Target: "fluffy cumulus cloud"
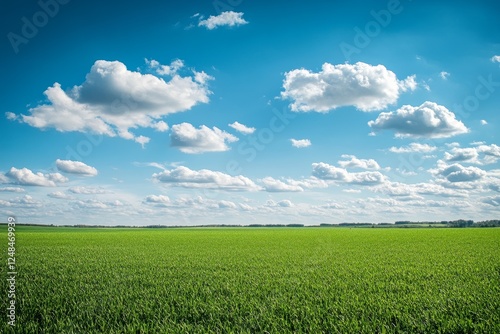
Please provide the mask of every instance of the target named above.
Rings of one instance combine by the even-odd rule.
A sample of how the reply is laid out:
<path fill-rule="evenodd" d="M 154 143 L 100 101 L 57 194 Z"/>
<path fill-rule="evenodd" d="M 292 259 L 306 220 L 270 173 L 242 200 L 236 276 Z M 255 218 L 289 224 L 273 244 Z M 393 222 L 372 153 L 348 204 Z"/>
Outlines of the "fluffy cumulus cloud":
<path fill-rule="evenodd" d="M 429 153 L 434 151 L 438 148 L 437 147 L 426 144 L 414 143 L 410 143 L 408 146 L 404 147 L 391 147 L 388 151 L 395 153 Z"/>
<path fill-rule="evenodd" d="M 296 69 L 286 73 L 283 85 L 284 90 L 281 94 L 282 98 L 292 100 L 291 107 L 293 111 L 310 112 L 308 111 L 325 112 L 344 106 L 354 106 L 361 111 L 372 111 L 381 110 L 396 102 L 401 92 L 416 89 L 415 77 L 411 76 L 403 80 L 398 80 L 395 74 L 382 65 L 373 66 L 362 62 L 353 64 L 342 64 L 334 65 L 327 63 L 323 64 L 321 71 L 315 72 L 305 69 Z"/>
<path fill-rule="evenodd" d="M 377 171 L 364 172 L 352 173 L 347 171 L 346 169 L 330 165 L 326 163 L 321 162 L 312 164 L 313 171 L 312 173 L 316 178 L 350 184 L 367 185 L 375 185 L 383 183 L 385 179 L 384 175 Z"/>
<path fill-rule="evenodd" d="M 6 201 L 2 200 L 0 200 L 0 206 L 12 207 L 29 208 L 42 207 L 43 203 L 36 200 L 33 197 L 29 195 L 25 195 L 22 197 L 17 197 Z"/>
<path fill-rule="evenodd" d="M 445 152 L 444 158 L 446 161 L 457 162 L 465 162 L 479 164 L 492 164 L 497 162 L 500 158 L 500 147 L 495 144 L 487 145 L 483 143 L 477 143 L 477 146 L 473 147 L 463 148 L 457 147 L 453 147 L 450 152 Z"/>
<path fill-rule="evenodd" d="M 60 173 L 50 173 L 44 174 L 40 172 L 35 173 L 27 168 L 18 169 L 13 166 L 5 175 L 11 183 L 30 186 L 37 186 L 54 187 L 61 183 L 65 183 L 69 180 Z"/>
<path fill-rule="evenodd" d="M 170 65 L 163 65 L 158 62 L 159 61 L 145 59 L 146 64 L 153 70 L 158 74 L 164 76 L 168 76 L 175 75 L 180 69 L 184 67 L 184 63 L 182 60 L 178 59 L 172 61 Z"/>
<path fill-rule="evenodd" d="M 447 152 L 445 152 L 445 156 L 444 157 L 446 161 L 450 161 L 457 162 L 455 161 L 473 162 L 477 162 L 478 156 L 479 156 L 478 151 L 474 148 L 460 148 L 456 147 L 451 150 L 451 153 Z"/>
<path fill-rule="evenodd" d="M 299 139 L 301 140 L 294 139 L 290 139 L 292 146 L 298 148 L 303 148 L 311 146 L 311 141 L 308 139 Z"/>
<path fill-rule="evenodd" d="M 255 191 L 261 189 L 253 181 L 248 178 L 241 175 L 236 176 L 232 176 L 221 172 L 204 169 L 196 171 L 183 166 L 180 166 L 171 170 L 166 170 L 152 175 L 153 180 L 174 186 L 189 188 L 219 189 L 231 191 Z"/>
<path fill-rule="evenodd" d="M 500 146 L 499 146 L 495 144 L 488 145 L 482 144 L 478 146 L 477 145 L 476 149 L 478 152 L 484 154 L 485 156 L 483 160 L 483 163 L 493 163 L 497 162 L 500 158 Z"/>
<path fill-rule="evenodd" d="M 442 161 L 438 161 L 438 167 L 429 171 L 439 179 L 444 179 L 444 180 L 452 183 L 463 182 L 471 182 L 479 180 L 486 176 L 487 173 L 483 170 L 477 167 L 471 166 L 466 167 L 458 163 L 456 163 L 449 165 Z"/>
<path fill-rule="evenodd" d="M 493 62 L 500 63 L 500 55 L 496 55 L 492 57 L 491 60 Z"/>
<path fill-rule="evenodd" d="M 229 11 L 225 11 L 216 16 L 210 16 L 206 19 L 199 21 L 198 26 L 205 27 L 210 30 L 223 26 L 228 26 L 230 27 L 244 25 L 249 23 L 243 17 L 244 13 L 240 12 Z"/>
<path fill-rule="evenodd" d="M 83 84 L 63 91 L 60 84 L 56 83 L 45 91 L 48 102 L 29 109 L 29 115 L 21 115 L 21 121 L 37 128 L 53 128 L 62 132 L 72 131 L 89 132 L 110 136 L 118 136 L 144 144 L 149 138 L 134 135 L 129 129 L 149 127 L 164 131 L 166 124 L 159 119 L 169 114 L 185 111 L 200 103 L 208 103 L 210 92 L 207 87 L 205 79 L 200 82 L 200 72 L 196 72 L 191 76 L 181 76 L 175 72 L 167 81 L 156 76 L 128 70 L 124 64 L 118 61 L 99 60 L 94 63 Z"/>
<path fill-rule="evenodd" d="M 171 146 L 177 148 L 184 153 L 195 154 L 207 152 L 220 152 L 229 150 L 227 143 L 235 142 L 239 139 L 230 134 L 215 127 L 211 129 L 204 125 L 200 126 L 198 130 L 192 125 L 188 123 L 180 123 L 182 124 L 173 125 L 171 131 L 170 137 L 171 141 Z"/>
<path fill-rule="evenodd" d="M 233 123 L 227 125 L 239 132 L 248 135 L 246 134 L 251 134 L 255 132 L 256 129 L 253 127 L 248 127 L 236 121 Z"/>
<path fill-rule="evenodd" d="M 171 203 L 170 199 L 168 196 L 162 195 L 150 195 L 145 198 L 144 203 L 149 204 L 156 206 L 163 207 L 169 206 Z"/>
<path fill-rule="evenodd" d="M 427 101 L 419 106 L 415 106 L 405 105 L 394 112 L 384 112 L 379 115 L 375 121 L 371 121 L 367 124 L 375 131 L 386 130 L 394 130 L 397 137 L 432 138 L 444 138 L 466 133 L 469 131 L 463 123 L 455 118 L 454 113 L 450 111 L 445 107 L 432 102 Z"/>
<path fill-rule="evenodd" d="M 264 186 L 264 190 L 268 192 L 299 192 L 304 191 L 303 187 L 302 187 L 298 184 L 290 184 L 290 183 L 275 179 L 271 177 L 267 177 L 261 180 L 261 182 Z"/>
<path fill-rule="evenodd" d="M 379 164 L 374 160 L 372 159 L 359 159 L 355 156 L 351 155 L 342 155 L 342 158 L 347 159 L 349 160 L 342 160 L 338 161 L 339 166 L 343 168 L 358 168 L 370 170 L 379 170 L 380 168 Z"/>
<path fill-rule="evenodd" d="M 97 169 L 93 167 L 89 166 L 82 162 L 69 160 L 63 160 L 57 159 L 56 161 L 56 165 L 58 169 L 59 170 L 66 173 L 77 174 L 87 176 L 96 176 L 98 173 Z"/>
<path fill-rule="evenodd" d="M 282 200 L 277 202 L 273 200 L 269 200 L 266 202 L 266 206 L 269 207 L 274 207 L 289 208 L 294 206 L 294 204 L 289 200 Z"/>

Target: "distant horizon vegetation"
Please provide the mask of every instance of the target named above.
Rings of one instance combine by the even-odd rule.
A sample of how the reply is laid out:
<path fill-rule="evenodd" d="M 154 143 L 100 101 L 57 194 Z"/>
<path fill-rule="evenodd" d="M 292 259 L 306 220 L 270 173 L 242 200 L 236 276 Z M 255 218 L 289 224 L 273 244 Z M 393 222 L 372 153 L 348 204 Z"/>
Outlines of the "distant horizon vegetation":
<path fill-rule="evenodd" d="M 500 219 L 487 220 L 475 222 L 471 220 L 460 219 L 451 221 L 396 221 L 393 223 L 349 223 L 345 222 L 341 223 L 324 223 L 308 225 L 295 223 L 285 224 L 239 224 L 214 224 L 192 225 L 146 225 L 142 226 L 126 225 L 110 225 L 72 224 L 63 225 L 51 224 L 21 223 L 16 224 L 20 226 L 61 227 L 90 228 L 198 228 L 202 227 L 206 228 L 229 227 L 237 228 L 274 227 L 354 227 L 361 228 L 365 227 L 406 228 L 424 228 L 429 227 L 438 228 L 463 228 L 470 227 L 474 228 L 481 227 L 500 227 Z M 0 225 L 8 225 L 5 223 L 0 223 Z"/>

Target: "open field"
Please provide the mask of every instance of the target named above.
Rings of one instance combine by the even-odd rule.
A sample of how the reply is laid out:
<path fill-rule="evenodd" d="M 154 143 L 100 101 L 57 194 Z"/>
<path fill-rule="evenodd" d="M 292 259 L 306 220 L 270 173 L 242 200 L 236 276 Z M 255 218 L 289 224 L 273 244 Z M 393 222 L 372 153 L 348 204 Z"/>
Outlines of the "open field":
<path fill-rule="evenodd" d="M 24 227 L 18 226 L 16 232 L 17 286 L 16 330 L 20 333 L 232 333 L 287 333 L 500 333 L 500 229 L 386 229 L 310 228 L 118 229 L 95 229 Z M 7 282 L 1 279 L 3 319 L 0 332 L 9 333 L 6 317 Z M 2 264 L 6 268 L 7 242 L 5 236 L 2 248 Z M 6 235 L 4 225 L 1 234 Z"/>

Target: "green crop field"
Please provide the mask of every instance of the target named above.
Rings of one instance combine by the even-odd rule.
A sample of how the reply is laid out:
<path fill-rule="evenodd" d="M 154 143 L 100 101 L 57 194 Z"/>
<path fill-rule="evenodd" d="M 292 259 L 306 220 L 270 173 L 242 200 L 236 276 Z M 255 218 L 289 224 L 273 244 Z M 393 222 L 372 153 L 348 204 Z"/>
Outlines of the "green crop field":
<path fill-rule="evenodd" d="M 500 229 L 416 229 L 280 228 L 102 229 L 18 227 L 16 233 L 16 333 L 469 333 L 500 333 Z M 0 326 L 1 333 L 14 332 L 7 323 L 7 280 L 1 279 L 3 320 Z M 4 277 L 7 271 L 7 231 L 3 225 L 2 261 Z"/>

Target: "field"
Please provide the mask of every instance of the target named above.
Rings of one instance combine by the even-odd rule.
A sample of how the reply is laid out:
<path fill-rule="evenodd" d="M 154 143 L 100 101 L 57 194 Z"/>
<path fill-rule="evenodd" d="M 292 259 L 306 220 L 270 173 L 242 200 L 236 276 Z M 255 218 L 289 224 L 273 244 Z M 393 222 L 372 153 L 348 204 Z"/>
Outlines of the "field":
<path fill-rule="evenodd" d="M 500 333 L 500 229 L 421 229 L 277 228 L 105 229 L 18 227 L 16 233 L 16 258 L 18 274 L 16 280 L 16 333 L 318 333 Z M 3 278 L 1 282 L 3 319 L 7 318 L 7 283 Z M 2 273 L 6 273 L 7 243 L 5 236 L 2 248 Z M 0 333 L 12 332 L 4 319 L 0 326 Z M 6 236 L 6 228 L 2 225 L 2 235 Z"/>

